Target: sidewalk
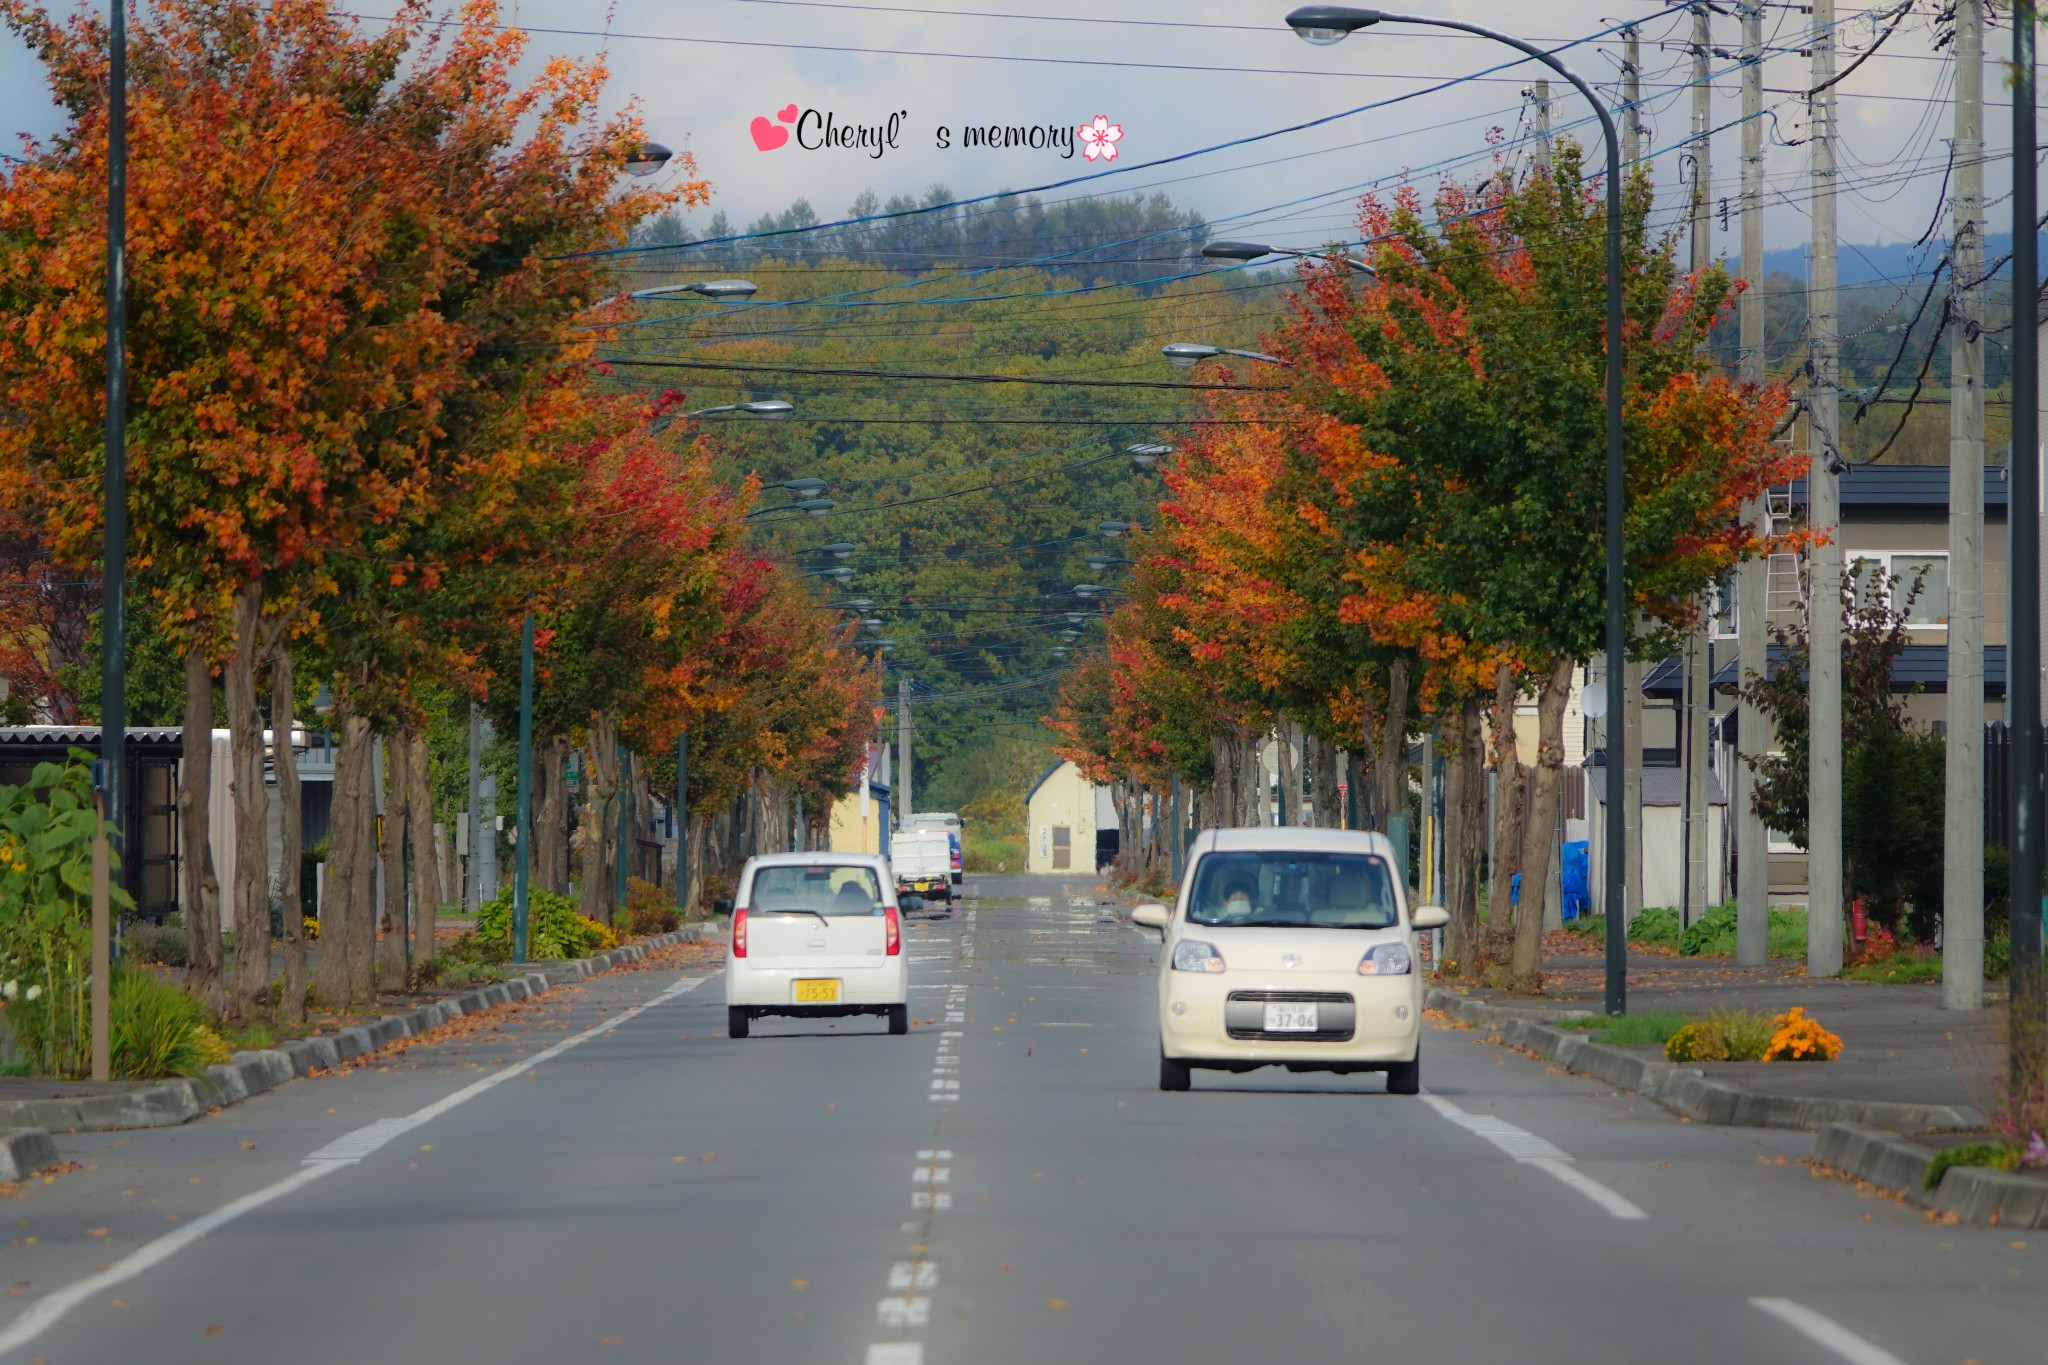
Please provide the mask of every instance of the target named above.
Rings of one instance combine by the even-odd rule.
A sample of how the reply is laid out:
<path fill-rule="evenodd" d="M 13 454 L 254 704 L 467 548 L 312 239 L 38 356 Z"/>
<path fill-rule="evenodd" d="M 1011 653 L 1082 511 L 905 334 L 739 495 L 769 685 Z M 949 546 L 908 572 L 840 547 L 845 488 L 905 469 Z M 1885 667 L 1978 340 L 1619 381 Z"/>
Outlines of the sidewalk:
<path fill-rule="evenodd" d="M 1775 959 L 1766 967 L 1738 968 L 1731 959 L 1667 957 L 1630 953 L 1627 1002 L 1629 1013 L 1673 1012 L 1702 1015 L 1715 1009 L 1742 1008 L 1774 1015 L 1798 1006 L 1844 1040 L 1842 1056 L 1825 1064 L 1694 1063 L 1710 1077 L 1768 1094 L 1964 1106 L 1988 1113 L 1996 1107 L 2005 1057 L 2005 1016 L 2002 982 L 1983 1010 L 1964 1012 L 1942 1009 L 1939 983 L 1887 984 L 1838 979 L 1807 979 L 1798 959 Z M 1556 1017 L 1583 1010 L 1601 1011 L 1604 999 L 1604 971 L 1597 944 L 1582 951 L 1555 951 L 1544 960 L 1545 999 L 1535 1001 L 1477 987 L 1464 993 L 1526 1013 Z M 1662 1061 L 1661 1048 L 1646 1046 L 1624 1049 Z"/>

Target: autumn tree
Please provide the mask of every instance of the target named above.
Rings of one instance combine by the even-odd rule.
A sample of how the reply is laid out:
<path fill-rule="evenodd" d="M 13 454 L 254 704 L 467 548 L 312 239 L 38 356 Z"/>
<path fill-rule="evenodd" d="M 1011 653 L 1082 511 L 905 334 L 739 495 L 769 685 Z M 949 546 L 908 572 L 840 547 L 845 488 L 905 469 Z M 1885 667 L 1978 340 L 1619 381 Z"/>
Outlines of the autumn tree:
<path fill-rule="evenodd" d="M 1538 689 L 1538 760 L 1520 867 L 1525 888 L 1547 879 L 1563 752 L 1562 715 L 1574 668 L 1599 650 L 1604 632 L 1604 209 L 1582 176 L 1580 150 L 1565 144 L 1552 171 L 1516 187 L 1503 172 L 1473 189 L 1445 185 L 1428 213 L 1414 194 L 1365 203 L 1360 226 L 1378 244 L 1376 283 L 1315 271 L 1277 345 L 1294 360 L 1302 405 L 1331 417 L 1297 446 L 1364 579 L 1382 584 L 1375 614 L 1428 605 L 1427 632 L 1514 660 Z M 1795 463 L 1768 440 L 1785 395 L 1740 385 L 1712 373 L 1702 349 L 1707 333 L 1737 288 L 1720 268 L 1681 278 L 1669 242 L 1649 233 L 1650 186 L 1638 177 L 1624 195 L 1627 500 L 1625 528 L 1630 604 L 1654 621 L 1681 622 L 1693 611 L 1699 588 L 1760 545 L 1738 519 L 1741 501 L 1791 477 Z M 1526 895 L 1517 918 L 1511 977 L 1527 989 L 1540 983 L 1540 896 Z M 1475 688 L 1494 674 L 1489 664 L 1467 682 Z"/>

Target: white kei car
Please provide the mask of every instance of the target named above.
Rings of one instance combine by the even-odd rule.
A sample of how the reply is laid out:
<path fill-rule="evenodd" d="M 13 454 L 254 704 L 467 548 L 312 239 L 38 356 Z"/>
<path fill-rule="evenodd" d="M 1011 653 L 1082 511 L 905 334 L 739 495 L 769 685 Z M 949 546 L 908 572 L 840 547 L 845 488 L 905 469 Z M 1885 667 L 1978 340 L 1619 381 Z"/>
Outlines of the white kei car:
<path fill-rule="evenodd" d="M 750 859 L 741 871 L 735 901 L 715 907 L 731 914 L 725 981 L 730 1037 L 747 1038 L 751 1019 L 761 1016 L 838 1017 L 863 1014 L 886 1015 L 890 1034 L 908 1034 L 907 981 L 901 918 L 888 859 L 880 856 L 813 852 L 764 855 Z"/>
<path fill-rule="evenodd" d="M 1293 1071 L 1384 1071 L 1392 1094 L 1419 1094 L 1422 997 L 1415 932 L 1443 926 L 1449 917 L 1439 905 L 1408 908 L 1390 842 L 1383 834 L 1311 829 L 1245 829 L 1208 831 L 1194 839 L 1177 906 L 1139 905 L 1132 920 L 1164 933 L 1159 975 L 1160 1089 L 1188 1090 L 1195 1067 L 1242 1072 L 1277 1064 Z"/>

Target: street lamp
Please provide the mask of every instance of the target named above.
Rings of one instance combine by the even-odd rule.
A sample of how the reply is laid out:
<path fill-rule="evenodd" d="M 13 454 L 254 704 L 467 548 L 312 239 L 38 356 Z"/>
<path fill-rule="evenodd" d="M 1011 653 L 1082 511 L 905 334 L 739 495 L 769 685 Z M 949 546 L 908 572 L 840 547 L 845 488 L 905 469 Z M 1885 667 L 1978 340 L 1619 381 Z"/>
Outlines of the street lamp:
<path fill-rule="evenodd" d="M 661 170 L 674 155 L 670 148 L 658 143 L 648 142 L 636 147 L 627 157 L 623 164 L 623 170 L 628 174 L 640 178 L 650 176 Z"/>
<path fill-rule="evenodd" d="M 1353 270 L 1371 277 L 1378 277 L 1376 269 L 1361 259 L 1343 254 L 1333 256 L 1325 252 L 1307 251 L 1241 241 L 1218 241 L 1205 245 L 1201 253 L 1205 258 L 1247 262 L 1271 255 L 1293 258 L 1335 260 Z"/>
<path fill-rule="evenodd" d="M 1127 567 L 1133 562 L 1121 556 L 1102 554 L 1090 556 L 1087 561 L 1090 568 L 1099 571 L 1105 569 Z"/>
<path fill-rule="evenodd" d="M 1105 537 L 1112 539 L 1129 535 L 1133 529 L 1132 523 L 1116 520 L 1105 520 L 1098 524 L 1098 532 Z"/>
<path fill-rule="evenodd" d="M 1070 591 L 1073 595 L 1087 599 L 1092 598 L 1105 590 L 1102 584 L 1084 583 L 1074 584 Z"/>
<path fill-rule="evenodd" d="M 820 546 L 818 552 L 843 561 L 850 558 L 856 551 L 858 547 L 853 543 L 847 542 L 840 542 Z"/>
<path fill-rule="evenodd" d="M 742 403 L 718 405 L 684 413 L 686 420 L 727 413 L 734 413 L 757 417 L 770 421 L 779 421 L 787 419 L 793 411 L 793 405 L 783 400 L 758 400 Z"/>
<path fill-rule="evenodd" d="M 1162 353 L 1175 367 L 1190 368 L 1205 360 L 1227 355 L 1278 365 L 1288 364 L 1280 358 L 1252 350 L 1222 347 L 1186 342 L 1174 342 L 1162 347 Z"/>
<path fill-rule="evenodd" d="M 758 286 L 750 280 L 731 278 L 727 279 L 658 286 L 629 292 L 625 297 L 634 300 L 652 300 L 668 298 L 687 293 L 715 300 L 748 298 L 758 292 Z"/>
<path fill-rule="evenodd" d="M 1153 443 L 1138 443 L 1126 447 L 1126 453 L 1130 456 L 1133 469 L 1142 472 L 1152 470 L 1160 458 L 1172 455 L 1176 448 L 1168 445 Z"/>
<path fill-rule="evenodd" d="M 1440 17 L 1396 14 L 1339 6 L 1306 6 L 1289 13 L 1286 21 L 1300 37 L 1316 45 L 1334 44 L 1357 30 L 1385 22 L 1444 28 L 1498 41 L 1545 65 L 1578 89 L 1591 105 L 1601 125 L 1606 155 L 1606 346 L 1605 387 L 1606 421 L 1606 682 L 1610 762 L 1624 751 L 1624 670 L 1621 665 L 1626 647 L 1623 504 L 1625 495 L 1623 428 L 1622 187 L 1619 140 L 1612 116 L 1588 84 L 1553 55 L 1522 39 L 1473 23 Z M 1606 1013 L 1619 1016 L 1626 1009 L 1626 928 L 1621 910 L 1625 897 L 1625 811 L 1611 784 L 1604 832 Z"/>

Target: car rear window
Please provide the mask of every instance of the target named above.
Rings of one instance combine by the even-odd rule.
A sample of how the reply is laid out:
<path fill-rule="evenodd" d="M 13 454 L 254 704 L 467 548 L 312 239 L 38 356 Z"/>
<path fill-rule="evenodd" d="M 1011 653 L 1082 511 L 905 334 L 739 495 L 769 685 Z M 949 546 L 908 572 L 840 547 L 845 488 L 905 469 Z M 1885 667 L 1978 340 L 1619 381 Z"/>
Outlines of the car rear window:
<path fill-rule="evenodd" d="M 864 865 L 822 863 L 801 865 L 773 865 L 756 868 L 750 890 L 751 908 L 758 912 L 803 911 L 827 915 L 874 915 L 882 913 L 883 903 L 879 879 L 872 868 Z"/>
<path fill-rule="evenodd" d="M 1198 861 L 1187 914 L 1191 923 L 1208 926 L 1247 925 L 1251 926 L 1383 929 L 1398 924 L 1398 913 L 1389 866 L 1377 855 L 1287 851 L 1234 851 L 1207 854 Z"/>

